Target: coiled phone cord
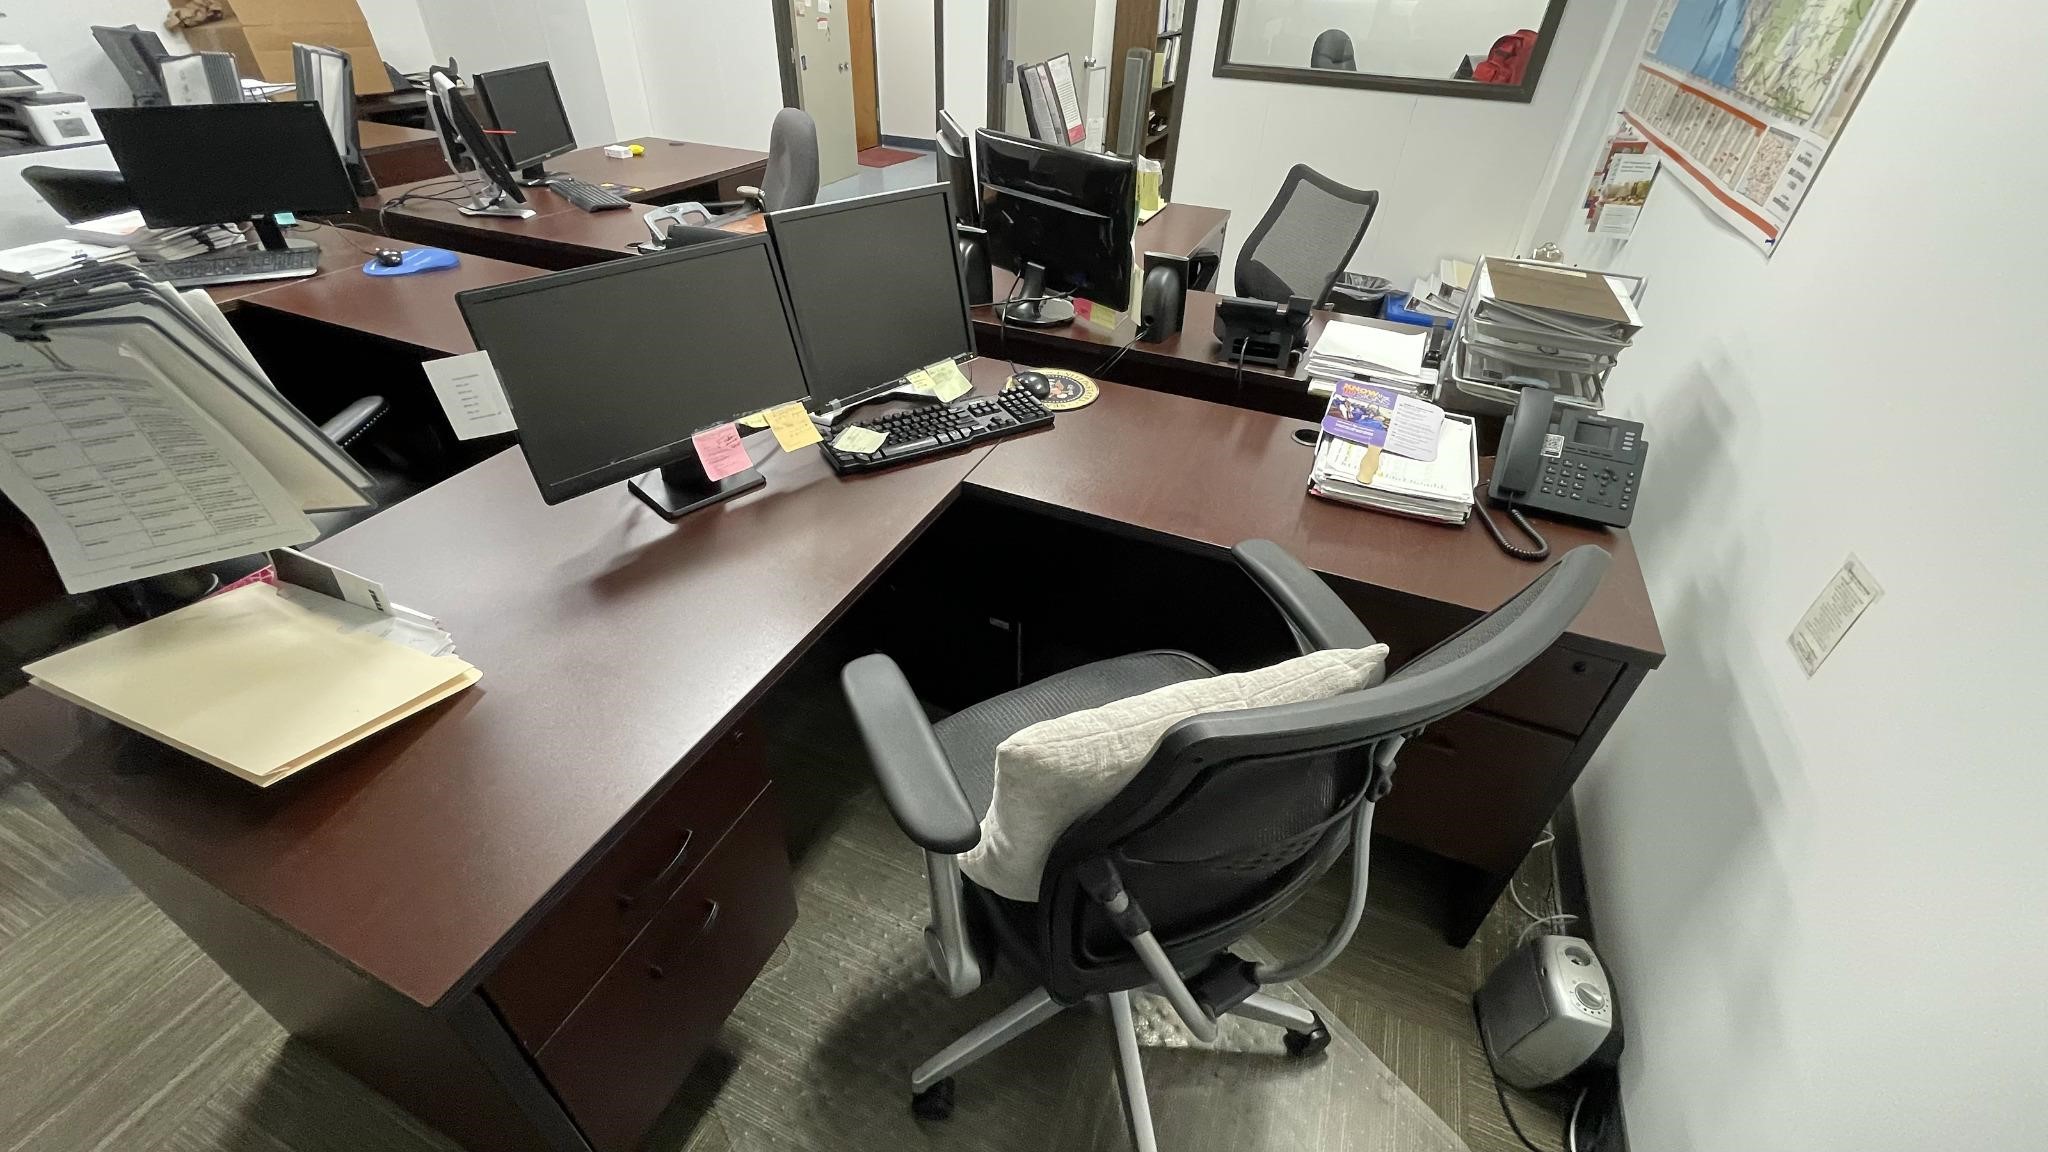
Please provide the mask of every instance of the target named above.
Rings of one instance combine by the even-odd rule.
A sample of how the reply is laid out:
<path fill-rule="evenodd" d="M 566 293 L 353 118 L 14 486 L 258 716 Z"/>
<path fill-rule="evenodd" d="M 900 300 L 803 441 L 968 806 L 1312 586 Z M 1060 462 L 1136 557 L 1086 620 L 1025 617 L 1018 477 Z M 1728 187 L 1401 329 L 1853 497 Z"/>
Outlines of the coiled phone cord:
<path fill-rule="evenodd" d="M 1537 547 L 1533 550 L 1510 543 L 1501 528 L 1488 511 L 1487 506 L 1488 497 L 1475 487 L 1475 507 L 1488 531 L 1503 550 L 1513 557 L 1528 561 L 1541 561 L 1550 555 L 1550 544 L 1529 522 L 1518 509 L 1511 505 L 1506 508 L 1507 515 Z"/>

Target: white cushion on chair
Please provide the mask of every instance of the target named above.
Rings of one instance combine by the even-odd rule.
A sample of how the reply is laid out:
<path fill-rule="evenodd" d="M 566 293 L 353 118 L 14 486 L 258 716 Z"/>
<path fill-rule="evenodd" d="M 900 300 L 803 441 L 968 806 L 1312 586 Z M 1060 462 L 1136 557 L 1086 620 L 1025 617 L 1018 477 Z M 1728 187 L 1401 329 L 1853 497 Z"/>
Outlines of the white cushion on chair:
<path fill-rule="evenodd" d="M 1388 648 L 1377 644 L 1369 648 L 1319 651 L 1262 669 L 1187 681 L 1031 725 L 1006 738 L 997 748 L 992 802 L 981 823 L 981 842 L 958 858 L 965 875 L 986 889 L 1015 901 L 1036 901 L 1041 875 L 1053 845 L 1072 823 L 1098 810 L 1141 770 L 1164 734 L 1178 721 L 1197 714 L 1255 708 L 1324 699 L 1364 687 L 1384 663 Z"/>

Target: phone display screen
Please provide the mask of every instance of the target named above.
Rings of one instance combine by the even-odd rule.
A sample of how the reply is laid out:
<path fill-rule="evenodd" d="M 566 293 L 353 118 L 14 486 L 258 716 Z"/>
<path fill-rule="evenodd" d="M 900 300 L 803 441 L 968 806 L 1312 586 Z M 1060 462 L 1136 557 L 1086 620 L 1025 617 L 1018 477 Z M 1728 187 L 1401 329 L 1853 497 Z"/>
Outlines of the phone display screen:
<path fill-rule="evenodd" d="M 1576 445 L 1600 449 L 1611 449 L 1615 443 L 1617 428 L 1613 426 L 1580 422 L 1575 425 L 1570 439 Z"/>

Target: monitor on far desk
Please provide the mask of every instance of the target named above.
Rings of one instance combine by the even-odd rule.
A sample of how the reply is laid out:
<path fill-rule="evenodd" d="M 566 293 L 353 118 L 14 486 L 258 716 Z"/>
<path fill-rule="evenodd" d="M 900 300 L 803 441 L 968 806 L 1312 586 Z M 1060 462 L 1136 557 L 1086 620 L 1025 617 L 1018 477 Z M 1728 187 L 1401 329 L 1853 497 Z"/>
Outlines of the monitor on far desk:
<path fill-rule="evenodd" d="M 352 212 L 358 207 L 355 192 L 319 106 L 308 102 L 258 102 L 252 103 L 97 109 L 96 115 L 109 148 L 146 223 L 153 228 L 204 226 L 250 220 L 264 248 L 281 251 L 289 246 L 274 216 L 278 213 L 330 214 Z"/>
<path fill-rule="evenodd" d="M 626 480 L 637 498 L 670 520 L 764 485 L 765 478 L 752 467 L 722 480 L 711 481 L 693 443 L 693 433 L 807 395 L 807 378 L 769 238 L 755 235 L 460 293 L 456 298 L 478 347 L 489 352 L 519 429 L 524 454 L 545 502 L 551 505 Z"/>
<path fill-rule="evenodd" d="M 1076 312 L 1064 295 L 1079 296 L 1109 309 L 1130 309 L 1137 219 L 1135 161 L 984 130 L 976 132 L 976 166 L 982 198 L 980 215 L 991 265 L 1007 268 L 1021 278 L 1012 300 L 1001 307 L 1007 323 L 1048 327 L 1071 320 Z"/>
<path fill-rule="evenodd" d="M 892 390 L 907 373 L 943 359 L 973 355 L 974 337 L 962 263 L 955 243 L 949 189 L 936 185 L 770 213 L 767 222 L 787 287 L 796 328 L 805 351 L 813 392 L 823 408 L 839 413 Z"/>
<path fill-rule="evenodd" d="M 472 79 L 508 165 L 518 171 L 521 182 L 530 186 L 544 184 L 550 175 L 545 168 L 545 161 L 574 150 L 577 145 L 550 63 L 544 62 L 478 73 Z"/>

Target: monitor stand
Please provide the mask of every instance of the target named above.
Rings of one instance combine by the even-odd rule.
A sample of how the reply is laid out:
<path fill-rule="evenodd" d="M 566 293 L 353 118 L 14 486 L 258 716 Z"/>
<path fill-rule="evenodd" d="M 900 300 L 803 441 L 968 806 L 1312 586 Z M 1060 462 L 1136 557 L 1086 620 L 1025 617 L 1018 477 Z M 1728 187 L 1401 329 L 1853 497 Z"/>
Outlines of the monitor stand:
<path fill-rule="evenodd" d="M 543 164 L 535 164 L 520 170 L 517 179 L 523 187 L 544 187 L 552 180 L 563 177 L 564 173 L 548 171 Z"/>
<path fill-rule="evenodd" d="M 270 215 L 262 215 L 252 219 L 251 224 L 260 246 L 265 249 L 275 251 L 314 249 L 320 247 L 314 240 L 287 238 L 275 217 Z"/>
<path fill-rule="evenodd" d="M 507 202 L 507 194 L 501 189 L 494 186 L 488 178 L 480 178 L 477 183 L 482 187 L 471 184 L 468 173 L 460 176 L 471 195 L 471 200 L 457 206 L 458 213 L 468 216 L 485 216 L 524 219 L 531 218 L 537 214 L 533 208 Z"/>
<path fill-rule="evenodd" d="M 1074 305 L 1067 299 L 1044 300 L 1047 269 L 1041 264 L 1026 262 L 1020 300 L 1002 306 L 1005 322 L 1030 327 L 1048 327 L 1069 323 L 1076 315 Z"/>
<path fill-rule="evenodd" d="M 764 486 L 767 481 L 758 469 L 750 468 L 719 481 L 710 480 L 693 450 L 687 458 L 629 480 L 628 485 L 633 494 L 655 511 L 671 521 L 690 513 Z"/>

